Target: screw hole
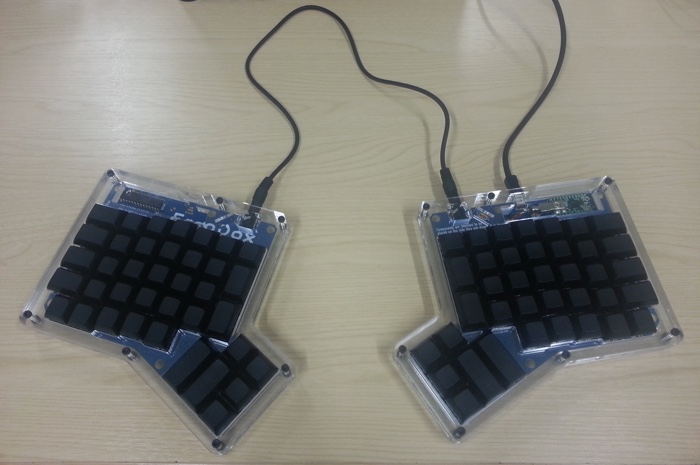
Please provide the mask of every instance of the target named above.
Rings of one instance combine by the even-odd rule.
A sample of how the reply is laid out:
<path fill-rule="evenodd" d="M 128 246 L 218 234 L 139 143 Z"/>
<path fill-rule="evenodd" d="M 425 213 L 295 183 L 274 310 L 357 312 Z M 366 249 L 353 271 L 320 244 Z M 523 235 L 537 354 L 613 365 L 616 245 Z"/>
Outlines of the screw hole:
<path fill-rule="evenodd" d="M 454 430 L 453 435 L 456 439 L 459 439 L 463 437 L 466 433 L 466 432 L 465 428 L 461 426 Z"/>
<path fill-rule="evenodd" d="M 164 368 L 165 364 L 165 362 L 161 359 L 157 359 L 154 365 L 154 366 L 157 370 L 161 370 Z"/>

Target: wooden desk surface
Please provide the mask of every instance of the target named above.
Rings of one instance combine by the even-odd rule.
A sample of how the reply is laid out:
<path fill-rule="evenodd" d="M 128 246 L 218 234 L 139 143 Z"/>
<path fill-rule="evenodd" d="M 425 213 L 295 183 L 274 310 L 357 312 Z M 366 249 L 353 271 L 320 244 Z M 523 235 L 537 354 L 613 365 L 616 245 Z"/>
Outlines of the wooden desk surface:
<path fill-rule="evenodd" d="M 698 283 L 700 256 L 700 3 L 692 1 L 562 1 L 570 34 L 567 59 L 556 89 L 512 149 L 512 165 L 524 185 L 607 175 L 615 176 L 687 338 L 671 350 L 563 369 L 531 391 L 459 447 L 444 438 L 391 363 L 391 346 L 437 311 L 413 221 L 419 201 L 441 196 L 436 173 L 443 118 L 434 103 L 412 92 L 371 84 L 358 73 L 341 30 L 328 18 L 313 12 L 296 18 L 260 53 L 254 65 L 257 77 L 295 114 L 302 132 L 301 152 L 276 182 L 267 204 L 289 215 L 295 230 L 259 325 L 298 365 L 298 378 L 253 427 L 229 456 L 212 456 L 126 363 L 28 330 L 18 322 L 18 314 L 102 172 L 115 167 L 247 202 L 258 182 L 287 154 L 292 136 L 285 120 L 246 80 L 243 63 L 252 46 L 299 1 L 48 1 L 0 2 L 0 461 L 337 462 L 577 462 L 684 463 L 700 461 L 700 324 Z M 556 15 L 549 1 L 431 1 L 322 1 L 348 22 L 368 68 L 377 75 L 425 86 L 445 99 L 454 120 L 447 157 L 464 194 L 501 186 L 499 154 L 506 137 L 542 89 L 555 62 L 559 43 Z"/>

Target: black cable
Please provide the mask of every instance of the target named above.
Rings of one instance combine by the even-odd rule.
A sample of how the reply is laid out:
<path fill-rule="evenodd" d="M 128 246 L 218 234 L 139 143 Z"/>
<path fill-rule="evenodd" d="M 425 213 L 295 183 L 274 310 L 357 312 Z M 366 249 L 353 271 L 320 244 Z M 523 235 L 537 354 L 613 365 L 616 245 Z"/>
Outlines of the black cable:
<path fill-rule="evenodd" d="M 511 172 L 509 160 L 510 150 L 517 137 L 540 107 L 552 89 L 558 77 L 564 61 L 567 40 L 566 29 L 562 8 L 558 0 L 552 0 L 554 6 L 556 10 L 560 28 L 560 49 L 558 59 L 555 68 L 549 81 L 542 93 L 532 107 L 515 128 L 505 144 L 502 155 L 502 161 L 505 178 L 504 183 L 508 189 L 516 189 L 521 187 L 517 177 Z"/>
<path fill-rule="evenodd" d="M 312 10 L 326 14 L 335 20 L 343 30 L 347 38 L 357 65 L 362 73 L 369 79 L 379 83 L 407 89 L 420 93 L 432 99 L 443 111 L 445 123 L 440 152 L 441 175 L 443 179 L 443 185 L 448 198 L 457 197 L 457 191 L 446 164 L 446 148 L 450 125 L 450 119 L 447 107 L 437 96 L 425 89 L 411 84 L 380 78 L 374 75 L 367 70 L 362 62 L 354 39 L 350 30 L 344 21 L 335 13 L 323 7 L 312 5 L 307 5 L 298 8 L 286 15 L 276 26 L 272 28 L 252 50 L 246 60 L 245 68 L 248 79 L 265 97 L 281 111 L 291 126 L 294 136 L 293 146 L 286 157 L 261 183 L 255 191 L 251 204 L 254 208 L 253 212 L 257 212 L 264 202 L 268 192 L 273 183 L 274 177 L 291 161 L 298 151 L 300 140 L 300 134 L 298 126 L 289 111 L 256 80 L 251 71 L 251 62 L 257 52 L 284 24 L 299 13 Z"/>

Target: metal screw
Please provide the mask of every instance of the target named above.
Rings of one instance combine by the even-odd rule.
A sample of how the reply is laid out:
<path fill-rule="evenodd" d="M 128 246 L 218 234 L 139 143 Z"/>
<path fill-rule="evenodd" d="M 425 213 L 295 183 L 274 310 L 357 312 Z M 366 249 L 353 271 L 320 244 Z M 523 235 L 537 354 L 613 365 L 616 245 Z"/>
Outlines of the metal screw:
<path fill-rule="evenodd" d="M 407 350 L 406 346 L 404 345 L 399 346 L 399 347 L 397 351 L 397 357 L 400 358 L 404 358 L 406 354 Z"/>
<path fill-rule="evenodd" d="M 215 199 L 217 204 L 223 204 L 224 200 L 223 198 L 219 196 Z"/>
<path fill-rule="evenodd" d="M 674 338 L 679 337 L 683 334 L 679 328 L 672 328 L 669 333 L 662 340 L 662 342 L 668 342 L 672 340 Z"/>
<path fill-rule="evenodd" d="M 283 364 L 281 367 L 281 371 L 283 375 L 283 376 L 288 377 L 291 375 L 291 370 L 288 364 Z"/>
<path fill-rule="evenodd" d="M 137 357 L 132 351 L 129 347 L 123 347 L 121 351 L 121 352 L 127 359 L 131 360 L 135 360 Z"/>
<path fill-rule="evenodd" d="M 286 219 L 283 215 L 280 215 L 277 219 L 279 223 L 285 223 Z"/>
<path fill-rule="evenodd" d="M 107 171 L 106 174 L 109 177 L 113 177 L 115 174 L 115 172 L 111 169 Z"/>
<path fill-rule="evenodd" d="M 30 310 L 26 310 L 22 312 L 21 318 L 25 320 L 28 320 L 34 324 L 38 324 L 41 323 L 42 319 L 38 316 L 34 315 Z"/>
<path fill-rule="evenodd" d="M 609 177 L 605 177 L 604 182 L 605 184 L 610 185 L 615 181 L 613 179 Z"/>
<path fill-rule="evenodd" d="M 214 439 L 211 444 L 213 448 L 219 451 L 222 450 L 225 446 L 225 445 L 222 441 L 218 439 Z"/>
<path fill-rule="evenodd" d="M 556 362 L 562 363 L 569 359 L 571 355 L 569 351 L 567 350 L 565 350 L 557 356 L 556 360 L 558 361 Z"/>
<path fill-rule="evenodd" d="M 487 198 L 491 200 L 495 198 L 495 194 L 493 192 L 489 192 L 487 195 Z"/>
<path fill-rule="evenodd" d="M 453 435 L 456 439 L 459 439 L 463 437 L 466 433 L 466 432 L 465 428 L 461 426 L 454 430 Z"/>

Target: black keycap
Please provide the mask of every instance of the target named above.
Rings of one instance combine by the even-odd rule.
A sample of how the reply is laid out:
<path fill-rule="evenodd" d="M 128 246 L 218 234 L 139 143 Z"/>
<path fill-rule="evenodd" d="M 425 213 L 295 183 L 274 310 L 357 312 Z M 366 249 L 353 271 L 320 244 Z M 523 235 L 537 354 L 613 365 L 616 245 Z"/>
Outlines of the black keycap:
<path fill-rule="evenodd" d="M 442 257 L 453 257 L 465 253 L 465 248 L 461 232 L 460 234 L 455 232 L 438 236 L 438 243 Z"/>
<path fill-rule="evenodd" d="M 595 244 L 592 240 L 583 240 L 576 243 L 576 255 L 579 260 L 585 262 L 591 261 L 595 261 L 599 259 L 598 255 L 598 251 Z"/>
<path fill-rule="evenodd" d="M 518 332 L 523 349 L 531 349 L 545 347 L 549 346 L 551 342 L 546 329 L 544 323 L 540 321 L 533 321 L 518 327 Z"/>
<path fill-rule="evenodd" d="M 180 243 L 186 243 L 194 234 L 197 228 L 196 224 L 186 221 L 179 220 L 173 223 L 171 228 L 169 232 L 169 237 L 173 240 Z"/>
<path fill-rule="evenodd" d="M 226 376 L 229 372 L 229 368 L 220 360 L 214 360 L 214 362 L 198 377 L 191 384 L 182 394 L 182 398 L 195 409 L 198 409 L 208 396 L 213 395 L 218 385 Z"/>
<path fill-rule="evenodd" d="M 204 273 L 208 276 L 214 278 L 218 278 L 223 276 L 225 270 L 226 264 L 224 261 L 216 258 L 211 258 L 207 263 Z"/>
<path fill-rule="evenodd" d="M 603 335 L 606 340 L 610 340 L 625 339 L 631 337 L 631 331 L 624 315 L 625 314 L 613 314 L 611 315 L 605 315 L 601 316 L 601 326 L 603 330 Z"/>
<path fill-rule="evenodd" d="M 239 336 L 230 342 L 227 348 L 224 352 L 224 355 L 234 362 L 240 364 L 249 359 L 255 354 L 257 354 L 257 350 L 253 346 L 244 336 Z"/>
<path fill-rule="evenodd" d="M 85 222 L 107 228 L 113 228 L 119 225 L 121 219 L 125 216 L 125 212 L 117 209 L 104 206 L 100 204 L 95 204 Z"/>
<path fill-rule="evenodd" d="M 119 266 L 119 262 L 116 258 L 108 256 L 104 256 L 100 261 L 97 267 L 97 273 L 104 275 L 106 277 L 112 277 L 116 275 Z"/>
<path fill-rule="evenodd" d="M 433 339 L 428 339 L 411 351 L 411 354 L 418 365 L 420 366 L 424 373 L 428 374 L 432 373 L 443 363 L 442 352 L 436 343 Z"/>
<path fill-rule="evenodd" d="M 147 279 L 153 283 L 159 285 L 164 285 L 168 278 L 169 274 L 169 268 L 165 266 L 160 264 L 155 264 L 150 270 L 148 274 Z"/>
<path fill-rule="evenodd" d="M 120 330 L 120 335 L 132 339 L 141 340 L 143 336 L 146 324 L 145 316 L 139 313 L 132 312 L 127 314 Z"/>
<path fill-rule="evenodd" d="M 594 291 L 595 300 L 596 306 L 599 311 L 607 313 L 622 310 L 616 294 L 614 290 L 610 288 L 602 288 Z"/>
<path fill-rule="evenodd" d="M 61 266 L 79 272 L 86 273 L 93 269 L 95 264 L 97 255 L 92 251 L 79 247 L 71 246 L 64 256 L 61 262 Z"/>
<path fill-rule="evenodd" d="M 564 263 L 570 261 L 574 259 L 573 254 L 569 245 L 567 241 L 563 240 L 558 240 L 550 243 L 549 248 L 551 259 L 554 263 Z"/>
<path fill-rule="evenodd" d="M 590 231 L 587 223 L 585 218 L 573 218 L 562 222 L 565 231 L 568 237 L 572 239 L 584 239 L 590 237 Z"/>
<path fill-rule="evenodd" d="M 455 296 L 455 302 L 458 318 L 462 332 L 466 332 L 484 328 L 486 327 L 486 322 L 482 303 L 477 293 L 464 292 Z"/>
<path fill-rule="evenodd" d="M 541 293 L 540 296 L 545 314 L 553 314 L 561 312 L 564 310 L 564 300 L 562 296 L 560 291 L 556 290 L 549 290 Z"/>
<path fill-rule="evenodd" d="M 626 227 L 621 215 L 618 211 L 614 213 L 611 213 L 599 215 L 595 215 L 587 217 L 591 230 L 595 233 L 597 237 L 609 236 L 626 233 Z"/>
<path fill-rule="evenodd" d="M 192 283 L 192 279 L 189 275 L 182 273 L 177 273 L 173 278 L 170 284 L 170 290 L 173 292 L 182 294 L 187 293 L 190 289 Z"/>
<path fill-rule="evenodd" d="M 265 248 L 255 244 L 248 242 L 244 242 L 241 246 L 238 252 L 238 260 L 247 266 L 256 269 L 259 267 L 263 259 L 265 252 Z"/>
<path fill-rule="evenodd" d="M 534 317 L 538 315 L 538 306 L 533 296 L 528 295 L 524 296 L 516 298 L 516 307 L 518 314 L 521 319 Z"/>
<path fill-rule="evenodd" d="M 168 231 L 173 221 L 167 219 L 159 216 L 154 216 L 149 219 L 145 229 L 145 232 L 150 235 L 158 237 L 164 237 Z"/>
<path fill-rule="evenodd" d="M 119 332 L 121 321 L 121 314 L 117 309 L 110 307 L 103 307 L 99 312 L 98 316 L 95 322 L 94 329 L 112 335 L 117 335 Z"/>
<path fill-rule="evenodd" d="M 582 282 L 582 278 L 579 269 L 578 265 L 574 263 L 567 263 L 559 266 L 558 270 L 559 274 L 560 282 L 564 288 L 574 287 L 580 285 Z"/>
<path fill-rule="evenodd" d="M 109 251 L 116 254 L 123 254 L 127 253 L 129 249 L 131 244 L 131 240 L 128 236 L 121 234 L 116 234 L 112 239 L 108 247 Z"/>
<path fill-rule="evenodd" d="M 490 252 L 483 252 L 475 255 L 476 272 L 483 276 L 490 275 L 496 273 L 498 269 L 494 255 Z"/>
<path fill-rule="evenodd" d="M 627 316 L 628 322 L 634 336 L 641 336 L 653 334 L 656 332 L 656 325 L 652 316 L 648 309 L 640 309 L 628 313 Z"/>
<path fill-rule="evenodd" d="M 149 326 L 143 339 L 144 344 L 162 350 L 167 350 L 169 347 L 173 337 L 173 331 L 171 327 L 162 322 L 154 321 Z"/>
<path fill-rule="evenodd" d="M 501 279 L 497 276 L 491 276 L 484 278 L 482 282 L 483 290 L 487 300 L 491 301 L 503 295 L 504 289 Z"/>
<path fill-rule="evenodd" d="M 91 279 L 83 291 L 82 296 L 88 299 L 99 301 L 103 300 L 105 296 L 104 295 L 107 288 L 106 283 L 102 281 L 95 279 Z"/>
<path fill-rule="evenodd" d="M 154 305 L 159 292 L 149 288 L 144 287 L 138 290 L 134 303 L 134 304 L 139 307 L 144 311 L 150 311 Z"/>
<path fill-rule="evenodd" d="M 468 259 L 463 256 L 458 256 L 458 257 L 446 259 L 444 263 L 446 268 L 447 275 L 450 286 L 453 291 L 463 290 L 474 286 L 475 282 Z"/>
<path fill-rule="evenodd" d="M 509 302 L 507 301 L 498 301 L 490 304 L 490 320 L 491 326 L 497 326 L 512 325 L 512 314 Z"/>
<path fill-rule="evenodd" d="M 136 245 L 133 252 L 144 257 L 151 257 L 155 253 L 156 243 L 154 239 L 147 237 L 140 237 Z"/>
<path fill-rule="evenodd" d="M 544 248 L 541 242 L 537 241 L 529 242 L 524 246 L 524 255 L 529 264 L 533 265 L 538 264 L 547 263 L 547 256 L 545 252 Z"/>
<path fill-rule="evenodd" d="M 588 310 L 592 307 L 592 303 L 589 295 L 587 290 L 583 288 L 575 288 L 568 291 L 568 299 L 572 309 L 573 313 L 580 313 Z"/>
<path fill-rule="evenodd" d="M 257 354 L 247 365 L 245 371 L 249 378 L 257 389 L 262 389 L 274 375 L 278 371 L 272 364 L 260 354 Z"/>
<path fill-rule="evenodd" d="M 127 213 L 121 223 L 121 230 L 123 231 L 132 237 L 134 237 L 141 233 L 147 221 L 147 218 L 137 214 L 133 213 Z"/>
<path fill-rule="evenodd" d="M 89 249 L 99 251 L 105 248 L 110 243 L 111 235 L 109 231 L 93 224 L 83 224 L 80 228 L 74 239 L 75 244 L 80 245 Z"/>
<path fill-rule="evenodd" d="M 453 324 L 448 324 L 433 336 L 434 341 L 442 346 L 443 350 L 450 352 L 462 347 L 466 342 L 461 333 Z"/>
<path fill-rule="evenodd" d="M 73 306 L 73 302 L 66 297 L 61 295 L 55 295 L 51 300 L 45 312 L 45 318 L 59 323 L 66 324 L 70 316 Z"/>
<path fill-rule="evenodd" d="M 434 373 L 428 376 L 439 393 L 444 398 L 449 398 L 461 382 L 460 376 L 451 365 L 448 364 L 440 368 Z"/>
<path fill-rule="evenodd" d="M 621 297 L 626 308 L 644 307 L 658 304 L 658 299 L 650 282 L 645 281 L 637 283 L 622 286 L 621 291 Z"/>
<path fill-rule="evenodd" d="M 93 307 L 79 302 L 74 308 L 67 322 L 67 325 L 80 330 L 88 332 L 92 332 L 94 327 L 94 320 L 97 318 Z"/>
<path fill-rule="evenodd" d="M 171 241 L 165 241 L 162 245 L 159 251 L 158 256 L 162 261 L 171 264 L 178 261 L 180 254 L 181 250 L 181 246 L 175 242 Z"/>
<path fill-rule="evenodd" d="M 234 412 L 230 410 L 223 404 L 217 400 L 214 400 L 198 415 L 214 434 L 219 435 L 231 421 L 234 416 Z"/>
<path fill-rule="evenodd" d="M 561 224 L 558 218 L 554 217 L 548 217 L 550 218 L 545 218 L 538 221 L 536 223 L 540 233 L 540 237 L 548 241 L 559 239 L 564 237 L 564 232 Z"/>
<path fill-rule="evenodd" d="M 600 242 L 600 249 L 602 254 L 609 259 L 617 259 L 635 256 L 637 253 L 633 242 L 630 236 L 626 234 L 603 238 Z"/>
<path fill-rule="evenodd" d="M 230 297 L 238 302 L 243 303 L 245 300 L 254 275 L 251 269 L 236 264 L 231 271 L 227 282 L 224 288 L 224 292 Z"/>
<path fill-rule="evenodd" d="M 187 250 L 180 264 L 185 268 L 192 271 L 198 271 L 203 263 L 204 257 L 202 253 L 195 250 Z"/>
<path fill-rule="evenodd" d="M 208 334 L 219 339 L 228 340 L 232 334 L 238 320 L 240 314 L 241 306 L 227 301 L 219 301 L 216 306 L 211 316 L 208 326 Z"/>
<path fill-rule="evenodd" d="M 183 329 L 187 329 L 193 331 L 198 332 L 202 330 L 202 326 L 205 313 L 204 309 L 198 306 L 190 305 L 185 311 L 182 318 L 182 325 Z"/>
<path fill-rule="evenodd" d="M 527 292 L 530 288 L 530 282 L 525 271 L 519 270 L 508 273 L 508 280 L 510 285 L 510 289 L 515 295 L 521 294 Z"/>
<path fill-rule="evenodd" d="M 219 235 L 212 231 L 203 228 L 199 228 L 195 231 L 190 244 L 200 250 L 207 250 L 211 247 L 215 240 Z"/>
<path fill-rule="evenodd" d="M 137 281 L 141 279 L 144 275 L 145 271 L 145 265 L 142 261 L 134 259 L 127 260 L 127 262 L 122 271 L 122 275 Z"/>
<path fill-rule="evenodd" d="M 474 386 L 478 389 L 488 403 L 502 393 L 504 389 L 487 367 L 482 361 L 474 350 L 468 350 L 458 357 L 458 361 L 460 366 L 471 380 Z"/>
<path fill-rule="evenodd" d="M 47 286 L 49 290 L 58 292 L 69 295 L 77 295 L 84 285 L 85 278 L 79 274 L 59 267 L 54 273 Z"/>
<path fill-rule="evenodd" d="M 512 356 L 494 334 L 488 333 L 477 342 L 477 347 L 482 351 L 491 367 L 502 382 L 505 387 L 510 387 L 522 378 L 525 374 Z"/>
<path fill-rule="evenodd" d="M 552 341 L 555 342 L 573 341 L 576 337 L 572 323 L 570 319 L 567 315 L 559 315 L 551 318 L 546 322 L 549 330 L 549 334 Z"/>
<path fill-rule="evenodd" d="M 482 409 L 482 405 L 469 390 L 465 389 L 454 397 L 448 400 L 448 405 L 460 423 L 464 423 L 469 418 Z"/>
<path fill-rule="evenodd" d="M 647 277 L 646 271 L 639 257 L 612 262 L 612 279 L 615 284 L 631 283 L 632 282 L 645 280 Z"/>
<path fill-rule="evenodd" d="M 465 248 L 472 253 L 489 250 L 490 246 L 487 229 L 476 229 L 464 233 Z"/>
<path fill-rule="evenodd" d="M 176 391 L 181 392 L 183 387 L 191 376 L 202 367 L 205 362 L 212 354 L 212 350 L 202 340 L 198 340 L 192 347 L 187 350 L 163 376 L 163 377 Z"/>
<path fill-rule="evenodd" d="M 538 234 L 536 226 L 534 220 L 522 220 L 515 222 L 511 223 L 511 227 L 513 230 L 515 236 L 520 243 L 524 243 L 538 238 Z"/>
<path fill-rule="evenodd" d="M 226 236 L 219 236 L 216 242 L 215 251 L 223 256 L 227 257 L 233 255 L 239 242 L 238 241 Z"/>
<path fill-rule="evenodd" d="M 223 391 L 230 403 L 239 411 L 245 407 L 255 395 L 256 391 L 246 384 L 240 377 L 235 377 Z"/>
<path fill-rule="evenodd" d="M 551 266 L 547 265 L 540 265 L 532 268 L 532 275 L 534 286 L 538 289 L 546 289 L 552 287 L 556 284 L 556 280 Z"/>
<path fill-rule="evenodd" d="M 492 237 L 492 242 L 495 247 L 498 248 L 515 244 L 515 239 L 513 233 L 509 224 L 498 224 L 489 229 Z"/>
<path fill-rule="evenodd" d="M 181 300 L 171 296 L 165 296 L 161 302 L 158 308 L 158 314 L 165 317 L 173 319 L 177 317 L 181 308 L 182 304 Z"/>
<path fill-rule="evenodd" d="M 586 266 L 585 271 L 586 281 L 589 287 L 593 287 L 594 288 L 607 285 L 608 283 L 608 274 L 603 264 L 599 263 L 593 263 Z"/>
<path fill-rule="evenodd" d="M 123 283 L 117 283 L 112 290 L 109 297 L 110 300 L 119 306 L 125 306 L 129 302 L 131 297 L 133 293 L 133 287 L 127 284 Z"/>
<path fill-rule="evenodd" d="M 199 299 L 206 302 L 209 302 L 213 300 L 216 293 L 216 286 L 212 283 L 205 281 L 200 281 L 194 293 L 195 298 Z"/>
<path fill-rule="evenodd" d="M 603 337 L 598 318 L 593 314 L 581 314 L 573 317 L 574 324 L 577 340 L 584 340 L 599 339 Z"/>
<path fill-rule="evenodd" d="M 508 247 L 500 250 L 500 258 L 502 266 L 507 269 L 513 269 L 518 267 L 522 265 L 522 261 L 518 249 L 514 247 Z"/>

